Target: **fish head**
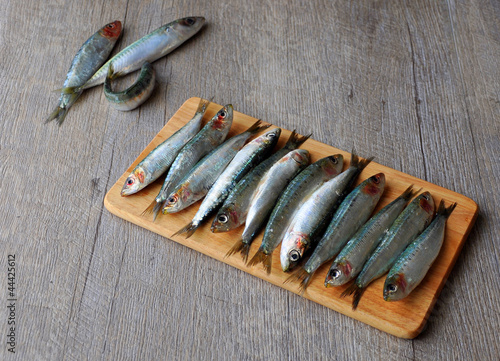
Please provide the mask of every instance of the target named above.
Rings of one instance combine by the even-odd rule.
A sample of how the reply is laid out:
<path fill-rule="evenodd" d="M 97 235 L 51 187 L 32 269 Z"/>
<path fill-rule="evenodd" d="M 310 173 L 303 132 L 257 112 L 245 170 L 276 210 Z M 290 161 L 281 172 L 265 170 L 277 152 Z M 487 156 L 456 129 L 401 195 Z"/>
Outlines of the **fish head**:
<path fill-rule="evenodd" d="M 350 263 L 345 260 L 340 260 L 342 261 L 337 261 L 333 263 L 328 272 L 325 281 L 325 287 L 332 286 L 339 286 L 344 284 L 351 279 L 350 275 L 352 271 L 352 267 Z"/>
<path fill-rule="evenodd" d="M 187 18 L 182 18 L 175 21 L 171 23 L 165 25 L 165 31 L 170 31 L 167 29 L 171 28 L 185 36 L 190 36 L 196 33 L 202 28 L 206 21 L 204 17 L 185 17 Z"/>
<path fill-rule="evenodd" d="M 136 167 L 134 171 L 130 173 L 125 182 L 122 188 L 121 192 L 121 196 L 125 196 L 133 194 L 137 192 L 145 187 L 145 171 L 140 167 Z"/>
<path fill-rule="evenodd" d="M 383 192 L 385 185 L 385 177 L 384 173 L 379 173 L 372 176 L 365 181 L 365 184 L 363 188 L 363 192 L 370 195 L 375 196 L 380 194 Z"/>
<path fill-rule="evenodd" d="M 217 112 L 212 119 L 212 127 L 217 130 L 221 132 L 228 132 L 232 124 L 233 118 L 233 106 L 230 104 L 226 105 Z"/>
<path fill-rule="evenodd" d="M 119 20 L 112 22 L 105 25 L 100 31 L 101 35 L 106 38 L 115 40 L 119 38 L 121 34 L 122 30 L 122 24 Z"/>
<path fill-rule="evenodd" d="M 165 214 L 178 212 L 184 208 L 190 194 L 188 184 L 183 184 L 179 189 L 171 194 L 166 200 L 161 213 Z"/>
<path fill-rule="evenodd" d="M 282 268 L 284 272 L 290 271 L 302 260 L 303 256 L 309 245 L 309 237 L 303 233 L 293 232 L 288 235 L 286 240 L 283 241 L 283 244 L 288 244 L 292 246 L 284 252 L 280 252 L 280 259 Z"/>
<path fill-rule="evenodd" d="M 303 167 L 309 164 L 310 158 L 309 152 L 307 150 L 303 149 L 297 149 L 295 150 L 294 150 L 289 153 L 291 158 L 296 162 L 298 163 L 300 167 Z"/>
<path fill-rule="evenodd" d="M 343 165 L 343 157 L 340 153 L 335 155 L 332 155 L 321 159 L 317 161 L 318 165 L 322 168 L 327 179 L 331 179 L 337 175 L 342 171 Z"/>
<path fill-rule="evenodd" d="M 281 128 L 275 128 L 268 131 L 257 138 L 255 140 L 256 142 L 269 145 L 271 147 L 269 148 L 274 147 L 274 146 L 277 142 L 278 141 L 281 134 Z"/>
<path fill-rule="evenodd" d="M 407 284 L 404 274 L 394 274 L 387 277 L 384 285 L 383 296 L 385 301 L 396 301 L 401 299 L 407 296 L 406 290 Z"/>
<path fill-rule="evenodd" d="M 419 205 L 421 209 L 428 213 L 429 217 L 427 223 L 431 223 L 430 222 L 434 213 L 434 202 L 433 198 L 430 193 L 430 192 L 426 191 L 418 196 L 416 199 L 418 199 Z"/>
<path fill-rule="evenodd" d="M 238 214 L 235 210 L 234 205 L 230 204 L 230 205 L 222 207 L 217 214 L 211 225 L 211 230 L 213 233 L 226 232 L 239 226 L 240 224 Z"/>

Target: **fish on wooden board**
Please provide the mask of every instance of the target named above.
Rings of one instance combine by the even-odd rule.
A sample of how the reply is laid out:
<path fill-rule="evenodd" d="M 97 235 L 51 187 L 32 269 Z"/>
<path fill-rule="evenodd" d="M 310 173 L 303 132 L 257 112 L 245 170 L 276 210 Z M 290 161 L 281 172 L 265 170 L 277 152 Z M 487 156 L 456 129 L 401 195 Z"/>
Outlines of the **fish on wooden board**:
<path fill-rule="evenodd" d="M 448 218 L 456 207 L 456 202 L 446 208 L 444 200 L 441 200 L 436 216 L 429 226 L 408 246 L 398 258 L 389 273 L 385 281 L 383 295 L 385 301 L 395 301 L 403 299 L 407 296 L 421 283 L 440 251 L 444 240 L 446 224 Z"/>
<path fill-rule="evenodd" d="M 280 196 L 270 216 L 265 229 L 263 239 L 258 251 L 248 263 L 249 266 L 261 263 L 268 274 L 271 272 L 272 254 L 282 240 L 289 225 L 295 213 L 310 195 L 315 190 L 322 184 L 338 175 L 342 171 L 343 165 L 343 155 L 337 154 L 323 158 L 310 165 L 293 179 Z"/>
<path fill-rule="evenodd" d="M 203 117 L 206 111 L 210 101 L 201 98 L 193 118 L 171 136 L 157 146 L 138 164 L 134 168 L 125 181 L 121 191 L 121 196 L 127 196 L 138 192 L 153 182 L 166 172 L 173 162 L 181 149 L 189 141 L 198 133 L 201 127 Z"/>
<path fill-rule="evenodd" d="M 231 162 L 210 189 L 191 222 L 174 234 L 175 235 L 185 233 L 188 239 L 207 218 L 211 214 L 223 203 L 231 191 L 242 178 L 254 167 L 267 157 L 276 144 L 280 136 L 281 132 L 281 128 L 274 128 L 256 138 L 247 144 L 239 151 Z"/>

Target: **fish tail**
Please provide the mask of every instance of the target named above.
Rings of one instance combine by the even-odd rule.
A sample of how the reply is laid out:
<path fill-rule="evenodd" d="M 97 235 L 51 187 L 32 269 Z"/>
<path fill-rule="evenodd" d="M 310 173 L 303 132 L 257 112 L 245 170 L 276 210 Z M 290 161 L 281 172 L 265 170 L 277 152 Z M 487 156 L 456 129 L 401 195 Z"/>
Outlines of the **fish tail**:
<path fill-rule="evenodd" d="M 312 273 L 307 272 L 304 268 L 301 268 L 296 270 L 293 274 L 284 281 L 284 283 L 288 283 L 294 280 L 299 281 L 300 283 L 299 287 L 301 295 L 302 294 L 303 294 L 310 283 L 312 279 L 312 274 L 313 276 L 314 272 Z"/>
<path fill-rule="evenodd" d="M 353 167 L 357 168 L 360 173 L 374 158 L 375 157 L 371 157 L 364 159 L 365 158 L 360 158 L 356 153 L 354 147 L 351 153 L 351 162 L 350 166 Z"/>
<path fill-rule="evenodd" d="M 202 98 L 200 98 L 200 101 L 197 108 L 196 113 L 200 113 L 203 114 L 205 113 L 208 106 L 211 102 L 211 100 L 207 100 Z M 214 97 L 210 98 L 213 99 L 213 98 Z"/>
<path fill-rule="evenodd" d="M 268 254 L 265 254 L 264 251 L 259 249 L 255 255 L 253 257 L 247 264 L 247 266 L 253 266 L 261 262 L 263 266 L 267 273 L 268 274 L 272 273 L 271 272 L 272 258 L 272 253 Z"/>
<path fill-rule="evenodd" d="M 194 223 L 192 220 L 191 222 L 181 229 L 173 234 L 172 237 L 183 233 L 187 233 L 186 235 L 186 239 L 192 236 L 199 226 L 198 224 L 194 224 Z"/>
<path fill-rule="evenodd" d="M 413 185 L 412 183 L 399 197 L 404 200 L 407 201 L 413 197 L 416 193 L 417 192 L 413 190 Z"/>
<path fill-rule="evenodd" d="M 160 210 L 162 206 L 162 204 L 161 202 L 157 202 L 155 198 L 150 205 L 143 211 L 141 215 L 144 215 L 153 214 L 153 221 L 155 221 Z"/>
<path fill-rule="evenodd" d="M 44 123 L 48 123 L 53 120 L 56 120 L 59 126 L 61 126 L 68 112 L 70 107 L 74 104 L 79 97 L 83 91 L 77 91 L 79 92 L 69 93 L 71 94 L 67 103 L 63 108 L 59 104 L 55 109 L 49 116 Z"/>
<path fill-rule="evenodd" d="M 239 239 L 227 253 L 224 258 L 226 258 L 236 253 L 240 252 L 245 263 L 247 262 L 248 256 L 250 245 L 251 244 L 244 243 L 242 238 L 240 239 Z"/>
<path fill-rule="evenodd" d="M 262 125 L 262 121 L 263 120 L 259 119 L 253 125 L 248 128 L 245 132 L 246 133 L 254 134 L 259 132 L 270 127 L 270 124 L 266 125 Z"/>
<path fill-rule="evenodd" d="M 298 135 L 296 131 L 297 130 L 293 130 L 286 144 L 285 143 L 285 148 L 288 149 L 292 150 L 298 148 L 308 139 L 312 136 L 312 133 L 308 135 L 302 136 Z"/>
<path fill-rule="evenodd" d="M 343 293 L 342 291 L 341 297 L 345 297 L 349 295 L 353 295 L 352 308 L 355 311 L 363 294 L 366 289 L 366 287 L 359 287 L 354 281 Z"/>
<path fill-rule="evenodd" d="M 451 205 L 448 207 L 445 206 L 444 198 L 443 200 L 442 198 L 438 206 L 437 215 L 442 215 L 446 218 L 448 218 L 455 208 L 457 204 L 456 202 Z"/>

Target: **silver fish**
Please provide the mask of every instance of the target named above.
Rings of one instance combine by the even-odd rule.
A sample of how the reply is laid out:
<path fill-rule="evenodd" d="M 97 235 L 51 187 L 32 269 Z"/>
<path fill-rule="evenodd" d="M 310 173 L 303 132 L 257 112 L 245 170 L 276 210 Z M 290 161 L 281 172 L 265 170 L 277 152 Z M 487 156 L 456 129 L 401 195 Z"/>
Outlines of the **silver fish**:
<path fill-rule="evenodd" d="M 296 174 L 308 164 L 310 159 L 308 150 L 298 149 L 288 153 L 274 164 L 264 175 L 261 179 L 251 200 L 245 223 L 245 227 L 242 236 L 228 252 L 226 257 L 238 252 L 240 252 L 244 261 L 247 261 L 249 251 L 251 243 L 267 218 L 280 194 L 289 182 L 294 178 Z"/>
<path fill-rule="evenodd" d="M 123 91 L 115 92 L 112 90 L 111 83 L 113 76 L 113 65 L 110 63 L 109 71 L 104 83 L 104 93 L 106 98 L 110 103 L 113 108 L 122 111 L 129 111 L 135 109 L 147 100 L 151 95 L 154 89 L 156 76 L 154 69 L 149 62 L 145 62 L 142 67 L 139 75 L 135 82 L 129 87 Z"/>
<path fill-rule="evenodd" d="M 281 128 L 274 128 L 251 141 L 240 150 L 228 166 L 210 189 L 199 208 L 192 221 L 180 230 L 174 235 L 187 233 L 186 238 L 189 238 L 209 215 L 219 207 L 224 201 L 240 179 L 265 158 L 275 146 L 281 133 Z"/>
<path fill-rule="evenodd" d="M 390 270 L 388 275 L 385 281 L 383 295 L 385 301 L 395 301 L 403 299 L 417 287 L 424 278 L 432 264 L 437 257 L 443 244 L 445 232 L 446 221 L 455 208 L 457 203 L 453 203 L 450 207 L 445 207 L 444 200 L 441 200 L 436 216 L 432 222 L 406 249 L 399 257 L 394 265 Z"/>
<path fill-rule="evenodd" d="M 201 126 L 202 120 L 210 101 L 204 99 L 200 99 L 199 105 L 193 118 L 171 136 L 160 144 L 147 155 L 132 171 L 127 178 L 122 188 L 121 195 L 126 196 L 133 194 L 141 190 L 159 178 L 172 164 L 182 147 L 196 135 L 199 131 Z"/>
<path fill-rule="evenodd" d="M 122 25 L 120 21 L 115 21 L 106 25 L 90 37 L 81 47 L 75 56 L 66 77 L 57 107 L 49 116 L 45 123 L 56 120 L 61 126 L 69 109 L 76 101 L 81 94 L 83 90 L 67 92 L 66 88 L 80 87 L 88 80 L 105 61 L 108 57 L 121 34 L 122 29 Z"/>
<path fill-rule="evenodd" d="M 339 202 L 343 200 L 352 184 L 360 173 L 370 162 L 372 158 L 364 159 L 360 159 L 354 152 L 351 157 L 351 162 L 349 168 L 334 178 L 324 183 L 309 197 L 295 214 L 288 228 L 282 242 L 280 253 L 280 260 L 283 271 L 288 271 L 294 267 L 303 257 L 306 251 L 316 242 L 318 237 L 322 232 L 330 220 Z M 293 275 L 286 281 L 290 281 L 295 277 Z"/>
<path fill-rule="evenodd" d="M 165 180 L 159 193 L 144 213 L 153 213 L 155 219 L 162 206 L 177 185 L 199 160 L 218 146 L 224 141 L 229 131 L 233 121 L 233 108 L 230 103 L 218 111 L 214 116 L 180 151 L 169 170 Z"/>
<path fill-rule="evenodd" d="M 409 200 L 413 197 L 414 193 L 411 185 L 401 195 L 378 212 L 352 237 L 336 258 L 331 267 L 327 275 L 326 282 L 329 286 L 340 286 L 348 282 L 358 275 L 367 259 L 368 259 L 379 243 L 406 205 Z"/>
<path fill-rule="evenodd" d="M 241 179 L 231 192 L 218 212 L 212 224 L 211 229 L 212 232 L 225 232 L 235 228 L 244 223 L 252 197 L 262 177 L 273 165 L 277 161 L 290 151 L 297 148 L 308 139 L 310 135 L 306 136 L 300 136 L 294 131 L 293 131 L 284 147 L 259 164 Z"/>
<path fill-rule="evenodd" d="M 310 165 L 293 179 L 280 196 L 271 214 L 266 226 L 261 246 L 255 255 L 248 263 L 249 267 L 261 262 L 269 275 L 271 271 L 272 259 L 272 254 L 283 238 L 288 227 L 296 212 L 309 196 L 323 183 L 335 177 L 341 172 L 343 165 L 343 156 L 339 154 L 323 158 Z"/>
<path fill-rule="evenodd" d="M 432 197 L 429 192 L 424 192 L 415 198 L 398 217 L 366 263 L 357 278 L 355 282 L 344 291 L 341 296 L 353 295 L 353 309 L 357 308 L 361 297 L 367 286 L 374 280 L 380 277 L 388 271 L 401 253 L 427 226 L 431 222 L 434 211 L 434 202 Z"/>
<path fill-rule="evenodd" d="M 108 72 L 109 65 L 113 64 L 114 74 L 119 77 L 139 69 L 146 61 L 151 63 L 173 51 L 187 40 L 193 36 L 201 29 L 205 22 L 205 18 L 201 17 L 186 17 L 174 21 L 164 25 L 128 46 L 117 54 L 102 66 L 83 86 L 76 90 L 83 90 L 103 83 Z"/>
<path fill-rule="evenodd" d="M 167 199 L 162 210 L 163 214 L 179 212 L 204 197 L 220 175 L 249 138 L 253 135 L 270 126 L 268 125 L 262 126 L 260 120 L 252 125 L 249 129 L 227 140 L 199 161 L 187 174 L 174 189 Z"/>

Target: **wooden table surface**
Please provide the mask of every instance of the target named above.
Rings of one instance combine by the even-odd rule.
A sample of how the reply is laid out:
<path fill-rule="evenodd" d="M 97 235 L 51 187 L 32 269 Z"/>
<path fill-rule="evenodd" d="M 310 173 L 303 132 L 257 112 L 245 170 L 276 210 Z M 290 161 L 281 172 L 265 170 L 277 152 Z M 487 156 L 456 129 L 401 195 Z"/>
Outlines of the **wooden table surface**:
<path fill-rule="evenodd" d="M 217 1 L 39 1 L 6 1 L 0 13 L 0 167 L 1 175 L 0 257 L 2 309 L 0 313 L 0 360 L 351 360 L 498 359 L 500 319 L 499 233 L 500 120 L 500 3 L 496 1 L 312 1 L 273 1 L 269 2 Z M 348 151 L 354 147 L 361 156 L 375 156 L 377 162 L 468 196 L 479 204 L 480 214 L 422 334 L 413 340 L 398 339 L 120 219 L 103 208 L 103 196 L 185 100 L 193 96 L 214 97 L 215 103 L 232 103 L 238 111 L 303 134 L 312 132 L 317 140 Z M 101 86 L 86 91 L 70 111 L 62 127 L 44 122 L 59 97 L 52 90 L 60 88 L 76 51 L 89 36 L 108 21 L 122 20 L 125 30 L 115 52 L 167 22 L 186 15 L 204 15 L 208 23 L 198 35 L 170 55 L 154 63 L 158 84 L 153 97 L 138 109 L 126 113 L 113 110 L 106 101 Z M 8 255 L 15 255 L 15 355 L 8 351 L 9 314 L 7 271 Z"/>

